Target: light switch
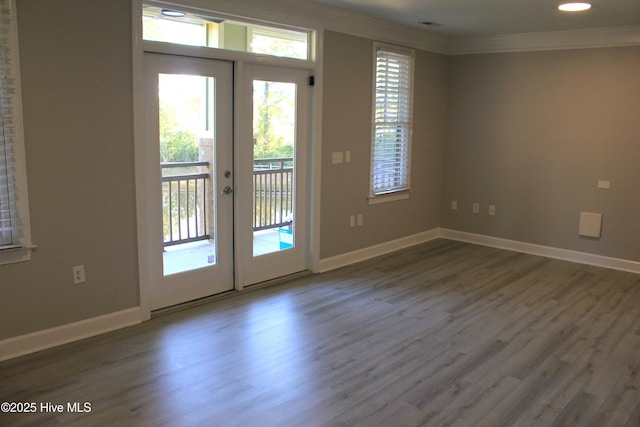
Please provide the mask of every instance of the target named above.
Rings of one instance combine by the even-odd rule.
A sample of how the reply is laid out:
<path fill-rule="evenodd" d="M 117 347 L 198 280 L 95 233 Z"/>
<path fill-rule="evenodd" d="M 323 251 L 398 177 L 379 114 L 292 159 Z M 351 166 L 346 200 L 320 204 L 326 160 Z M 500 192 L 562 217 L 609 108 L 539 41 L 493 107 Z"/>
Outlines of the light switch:
<path fill-rule="evenodd" d="M 343 152 L 332 152 L 332 164 L 339 164 L 343 163 Z"/>

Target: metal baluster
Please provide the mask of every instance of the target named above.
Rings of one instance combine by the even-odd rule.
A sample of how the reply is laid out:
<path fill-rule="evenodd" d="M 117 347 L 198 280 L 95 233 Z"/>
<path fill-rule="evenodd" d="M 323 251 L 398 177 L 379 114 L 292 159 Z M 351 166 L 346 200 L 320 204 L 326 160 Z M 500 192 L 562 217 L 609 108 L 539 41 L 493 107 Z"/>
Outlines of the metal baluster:
<path fill-rule="evenodd" d="M 185 200 L 186 204 L 186 214 L 185 212 L 186 219 L 186 223 L 187 239 L 191 238 L 190 227 L 190 215 L 189 211 L 190 201 L 190 185 L 192 180 L 187 178 L 186 183 L 186 196 Z"/>
<path fill-rule="evenodd" d="M 173 206 L 172 201 L 173 196 L 172 193 L 172 184 L 170 180 L 169 183 L 169 232 L 170 236 L 169 242 L 173 242 L 173 223 L 172 218 L 173 220 L 172 209 Z"/>

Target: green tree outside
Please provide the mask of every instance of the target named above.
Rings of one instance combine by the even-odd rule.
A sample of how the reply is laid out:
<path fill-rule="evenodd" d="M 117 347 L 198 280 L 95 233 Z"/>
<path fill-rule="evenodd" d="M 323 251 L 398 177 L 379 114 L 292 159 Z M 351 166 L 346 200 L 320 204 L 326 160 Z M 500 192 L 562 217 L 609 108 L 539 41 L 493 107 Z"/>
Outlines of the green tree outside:
<path fill-rule="evenodd" d="M 294 157 L 294 147 L 295 127 L 293 122 L 294 116 L 294 97 L 291 92 L 295 90 L 294 84 L 263 81 L 254 81 L 254 158 L 258 159 L 278 157 Z"/>
<path fill-rule="evenodd" d="M 161 100 L 160 105 L 160 126 L 159 130 L 160 136 L 160 157 L 161 163 L 174 162 L 190 162 L 198 160 L 198 153 L 199 149 L 197 144 L 195 135 L 192 131 L 179 129 L 174 109 Z"/>

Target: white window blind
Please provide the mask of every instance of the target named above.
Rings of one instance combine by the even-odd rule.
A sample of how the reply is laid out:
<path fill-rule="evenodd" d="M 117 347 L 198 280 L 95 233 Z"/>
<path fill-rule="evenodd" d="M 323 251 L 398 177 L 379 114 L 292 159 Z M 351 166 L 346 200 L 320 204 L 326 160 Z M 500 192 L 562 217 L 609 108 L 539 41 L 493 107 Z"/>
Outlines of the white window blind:
<path fill-rule="evenodd" d="M 0 257 L 0 263 L 24 260 L 22 256 L 13 250 L 19 248 L 27 249 L 31 247 L 28 236 L 27 215 L 25 211 L 26 203 L 26 181 L 24 167 L 24 155 L 21 124 L 21 109 L 18 72 L 17 32 L 14 9 L 15 5 L 14 0 L 0 0 L 0 255 L 4 256 L 6 252 L 12 252 L 11 257 Z"/>
<path fill-rule="evenodd" d="M 374 110 L 371 185 L 372 195 L 380 195 L 409 189 L 411 140 L 412 134 L 412 114 L 413 72 L 414 56 L 412 51 L 389 47 L 382 45 L 376 45 L 376 56 Z"/>

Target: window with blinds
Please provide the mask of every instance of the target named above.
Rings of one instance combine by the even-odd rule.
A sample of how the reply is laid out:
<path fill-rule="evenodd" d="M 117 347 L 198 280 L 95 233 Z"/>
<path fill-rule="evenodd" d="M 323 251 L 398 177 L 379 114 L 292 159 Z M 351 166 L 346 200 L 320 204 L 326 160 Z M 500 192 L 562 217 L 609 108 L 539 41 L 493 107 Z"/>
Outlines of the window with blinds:
<path fill-rule="evenodd" d="M 409 190 L 411 141 L 412 135 L 412 103 L 414 56 L 413 51 L 384 45 L 377 44 L 375 48 L 376 59 L 375 64 L 375 71 L 373 113 L 373 132 L 371 178 L 371 196 L 376 196 Z"/>
<path fill-rule="evenodd" d="M 15 0 L 0 0 L 0 263 L 23 261 L 29 258 L 31 246 L 29 240 L 25 167 L 23 146 L 19 79 L 17 31 L 15 16 Z"/>

